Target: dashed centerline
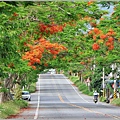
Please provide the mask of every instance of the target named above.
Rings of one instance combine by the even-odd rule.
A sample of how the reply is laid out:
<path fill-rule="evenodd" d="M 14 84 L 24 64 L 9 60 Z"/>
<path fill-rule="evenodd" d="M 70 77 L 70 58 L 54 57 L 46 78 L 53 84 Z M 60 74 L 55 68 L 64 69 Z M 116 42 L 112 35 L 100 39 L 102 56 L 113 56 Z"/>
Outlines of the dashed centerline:
<path fill-rule="evenodd" d="M 64 103 L 69 104 L 67 105 L 73 106 L 77 108 L 79 108 L 89 112 L 96 113 L 101 115 L 105 115 L 113 118 L 114 119 L 118 119 L 116 120 L 120 119 L 120 117 L 114 115 L 114 116 L 109 114 L 105 114 L 101 112 L 91 110 L 87 108 L 80 106 L 70 103 L 67 103 L 65 102 L 60 94 L 58 94 L 58 96 L 61 102 Z"/>
<path fill-rule="evenodd" d="M 58 96 L 61 102 L 64 103 L 64 101 L 61 95 L 59 93 Z"/>

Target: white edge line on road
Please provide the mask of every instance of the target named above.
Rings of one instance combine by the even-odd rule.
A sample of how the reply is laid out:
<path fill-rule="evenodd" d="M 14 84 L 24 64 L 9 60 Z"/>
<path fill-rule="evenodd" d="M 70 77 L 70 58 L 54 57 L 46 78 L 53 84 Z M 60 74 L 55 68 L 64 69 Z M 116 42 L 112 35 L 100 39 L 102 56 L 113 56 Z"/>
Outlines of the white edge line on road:
<path fill-rule="evenodd" d="M 38 89 L 39 87 L 38 96 L 38 102 L 35 114 L 34 119 L 37 119 L 38 117 L 38 113 L 40 105 L 40 74 L 38 80 L 39 85 Z"/>
<path fill-rule="evenodd" d="M 67 78 L 65 78 L 66 77 L 62 74 L 69 84 L 70 84 L 75 91 L 79 96 L 80 98 L 81 96 L 81 100 L 82 98 L 85 102 L 90 103 L 82 97 L 75 88 L 75 87 L 72 86 L 70 82 Z"/>

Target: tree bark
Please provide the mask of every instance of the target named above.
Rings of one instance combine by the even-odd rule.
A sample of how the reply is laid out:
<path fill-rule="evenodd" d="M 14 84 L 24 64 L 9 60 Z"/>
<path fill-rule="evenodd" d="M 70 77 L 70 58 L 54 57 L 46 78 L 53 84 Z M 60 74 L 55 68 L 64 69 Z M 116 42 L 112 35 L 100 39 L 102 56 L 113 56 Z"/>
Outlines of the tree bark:
<path fill-rule="evenodd" d="M 13 79 L 14 80 L 17 76 L 17 74 L 9 74 L 9 77 L 4 79 L 4 86 L 3 87 L 5 91 L 4 90 L 1 94 L 1 101 L 0 99 L 1 103 L 7 101 L 11 100 L 12 99 L 12 95 L 11 95 L 10 91 L 14 85 Z"/>

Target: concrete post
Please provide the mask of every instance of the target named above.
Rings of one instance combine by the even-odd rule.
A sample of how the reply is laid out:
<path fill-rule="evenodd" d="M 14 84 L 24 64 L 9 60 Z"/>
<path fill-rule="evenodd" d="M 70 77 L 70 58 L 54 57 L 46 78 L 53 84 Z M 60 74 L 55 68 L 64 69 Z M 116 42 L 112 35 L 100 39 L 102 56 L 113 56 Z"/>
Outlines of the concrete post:
<path fill-rule="evenodd" d="M 105 76 L 104 67 L 103 68 L 103 78 L 102 76 L 103 80 L 103 97 L 105 97 L 105 78 L 104 80 Z"/>

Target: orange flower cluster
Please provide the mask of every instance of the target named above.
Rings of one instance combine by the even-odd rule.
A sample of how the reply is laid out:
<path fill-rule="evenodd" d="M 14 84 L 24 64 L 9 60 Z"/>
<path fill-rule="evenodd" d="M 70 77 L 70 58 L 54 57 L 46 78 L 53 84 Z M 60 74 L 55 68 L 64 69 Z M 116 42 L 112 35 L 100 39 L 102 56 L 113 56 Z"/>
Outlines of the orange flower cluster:
<path fill-rule="evenodd" d="M 94 30 L 89 31 L 89 33 L 87 34 L 92 35 L 92 37 L 95 42 L 92 46 L 93 50 L 97 50 L 100 49 L 100 44 L 103 44 L 107 46 L 108 50 L 113 50 L 114 48 L 114 37 L 116 33 L 115 34 L 114 30 L 110 29 L 109 30 L 106 34 L 102 33 L 104 32 L 100 30 L 97 28 L 92 29 Z"/>
<path fill-rule="evenodd" d="M 93 50 L 98 50 L 100 47 L 98 43 L 94 43 L 92 46 Z"/>
<path fill-rule="evenodd" d="M 17 13 L 13 13 L 13 17 L 14 15 L 15 17 L 19 15 Z"/>
<path fill-rule="evenodd" d="M 80 64 L 85 65 L 85 62 L 83 61 L 81 61 Z"/>
<path fill-rule="evenodd" d="M 43 45 L 41 46 L 45 46 L 43 47 L 53 55 L 55 55 L 60 54 L 58 53 L 64 50 L 67 50 L 65 46 L 64 48 L 64 46 L 57 43 L 51 43 L 43 38 L 42 37 L 39 41 L 41 42 L 39 43 Z"/>
<path fill-rule="evenodd" d="M 66 51 L 67 50 L 65 46 L 64 48 L 64 46 L 57 43 L 49 43 L 51 42 L 47 40 L 42 37 L 44 35 L 40 34 L 40 38 L 38 40 L 34 40 L 34 43 L 33 40 L 32 41 L 30 40 L 26 42 L 24 42 L 24 46 L 29 48 L 29 51 L 25 52 L 25 53 L 22 57 L 23 60 L 28 60 L 28 65 L 32 67 L 34 69 L 36 69 L 35 63 L 36 65 L 36 63 L 39 64 L 41 63 L 41 58 L 42 58 L 44 53 L 47 54 L 51 54 L 54 60 L 58 54 L 62 51 Z M 41 33 L 54 34 L 58 32 L 64 31 L 63 30 L 63 29 L 66 25 L 67 24 L 62 25 L 58 25 L 53 23 L 47 25 L 43 23 L 40 23 L 39 25 L 39 29 Z M 45 60 L 45 62 L 44 66 L 48 66 L 47 62 Z M 34 32 L 37 34 L 38 34 L 38 32 Z M 29 38 L 32 39 L 33 39 L 34 38 Z M 30 43 L 32 42 L 32 44 Z"/>
<path fill-rule="evenodd" d="M 62 45 L 57 44 L 59 43 L 51 43 L 45 39 L 44 38 L 40 38 L 37 42 L 37 45 L 33 45 L 29 44 L 25 45 L 28 46 L 30 50 L 26 52 L 25 53 L 22 57 L 23 60 L 27 60 L 29 61 L 28 65 L 32 67 L 34 69 L 35 69 L 37 68 L 33 65 L 36 63 L 40 63 L 41 57 L 42 59 L 43 53 L 47 52 L 46 51 L 54 56 L 52 57 L 55 58 L 58 53 L 59 55 L 59 52 L 66 50 L 68 50 Z"/>
<path fill-rule="evenodd" d="M 63 28 L 66 26 L 64 25 L 58 25 L 53 23 L 49 25 L 46 25 L 42 23 L 40 23 L 39 26 L 40 32 L 45 33 L 55 34 L 55 33 L 63 31 Z"/>
<path fill-rule="evenodd" d="M 90 6 L 93 2 L 93 0 L 91 0 L 88 2 L 88 6 Z"/>

